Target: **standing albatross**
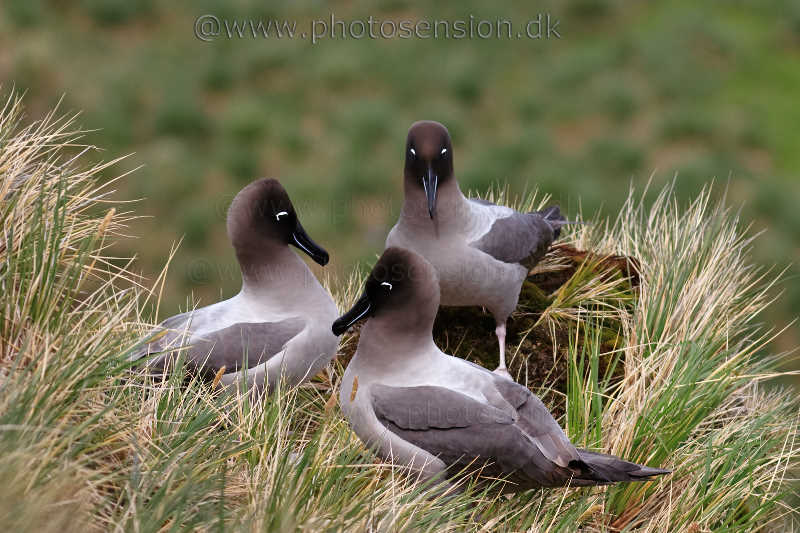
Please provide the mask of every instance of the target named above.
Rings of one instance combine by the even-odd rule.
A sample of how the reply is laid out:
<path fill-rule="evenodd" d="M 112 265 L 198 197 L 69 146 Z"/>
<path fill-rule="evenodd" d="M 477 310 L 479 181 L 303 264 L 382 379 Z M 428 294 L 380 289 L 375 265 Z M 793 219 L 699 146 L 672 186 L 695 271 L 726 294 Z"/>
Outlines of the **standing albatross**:
<path fill-rule="evenodd" d="M 328 262 L 329 254 L 307 235 L 284 188 L 276 179 L 262 179 L 249 184 L 236 195 L 228 211 L 227 228 L 242 274 L 242 288 L 238 294 L 229 299 L 166 319 L 131 358 L 151 357 L 147 365 L 158 372 L 164 372 L 179 351 L 183 353 L 188 368 L 211 380 L 221 372 L 221 382 L 226 386 L 239 381 L 244 367 L 247 387 L 259 392 L 265 385 L 269 391 L 283 376 L 290 387 L 310 379 L 329 362 L 335 353 L 338 341 L 327 326 L 339 314 L 335 303 L 305 263 L 288 245 L 296 246 L 323 267 Z"/>
<path fill-rule="evenodd" d="M 462 193 L 454 175 L 452 146 L 448 130 L 439 122 L 421 121 L 412 125 L 407 135 L 404 175 L 404 202 L 399 219 L 387 237 L 386 247 L 395 246 L 413 250 L 425 257 L 438 271 L 442 306 L 481 306 L 489 310 L 495 318 L 499 350 L 499 367 L 494 371 L 509 378 L 505 358 L 506 321 L 517 305 L 522 284 L 531 268 L 542 259 L 566 222 L 556 205 L 539 212 L 523 213 L 479 199 L 468 199 Z"/>
<path fill-rule="evenodd" d="M 596 485 L 622 481 L 643 481 L 670 471 L 643 466 L 612 456 L 575 448 L 541 401 L 525 387 L 510 379 L 458 358 L 443 353 L 433 343 L 432 328 L 439 303 L 439 284 L 434 267 L 420 255 L 408 250 L 390 247 L 383 254 L 367 279 L 364 293 L 352 309 L 333 323 L 332 332 L 338 336 L 363 317 L 369 319 L 361 329 L 357 350 L 342 378 L 340 393 L 341 406 L 355 433 L 381 457 L 398 465 L 410 467 L 426 478 L 450 477 L 469 467 L 482 467 L 485 475 L 507 477 L 505 493 L 541 487 Z"/>

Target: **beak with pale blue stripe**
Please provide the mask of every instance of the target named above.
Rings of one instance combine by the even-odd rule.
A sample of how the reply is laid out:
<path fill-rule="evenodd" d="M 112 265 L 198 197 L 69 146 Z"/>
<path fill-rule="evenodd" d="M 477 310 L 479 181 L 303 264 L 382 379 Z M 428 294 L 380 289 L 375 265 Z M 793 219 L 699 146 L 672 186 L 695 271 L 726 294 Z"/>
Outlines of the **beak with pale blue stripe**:
<path fill-rule="evenodd" d="M 373 306 L 368 294 L 366 290 L 350 310 L 335 321 L 332 326 L 332 331 L 334 335 L 339 336 L 360 320 L 371 314 Z"/>
<path fill-rule="evenodd" d="M 296 225 L 291 235 L 289 244 L 293 245 L 307 254 L 316 262 L 324 267 L 329 262 L 329 256 L 328 252 L 312 240 L 306 232 L 298 219 Z"/>

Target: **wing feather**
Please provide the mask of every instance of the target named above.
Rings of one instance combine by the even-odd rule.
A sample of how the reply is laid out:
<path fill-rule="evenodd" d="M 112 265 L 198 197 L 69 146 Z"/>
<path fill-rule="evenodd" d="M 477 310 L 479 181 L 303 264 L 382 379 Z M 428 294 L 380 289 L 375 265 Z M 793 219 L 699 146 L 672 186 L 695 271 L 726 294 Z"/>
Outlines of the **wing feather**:
<path fill-rule="evenodd" d="M 540 212 L 524 213 L 515 212 L 508 216 L 496 219 L 488 231 L 470 245 L 499 260 L 508 263 L 520 263 L 530 268 L 543 258 L 548 249 L 559 233 L 560 225 L 565 219 L 560 213 L 557 207 L 552 207 Z"/>
<path fill-rule="evenodd" d="M 305 326 L 305 320 L 295 317 L 280 321 L 255 323 L 237 323 L 228 327 L 193 337 L 185 334 L 186 321 L 168 319 L 162 325 L 162 330 L 167 330 L 168 334 L 143 347 L 143 356 L 158 354 L 148 365 L 151 369 L 164 371 L 174 353 L 179 349 L 184 350 L 186 364 L 194 371 L 200 373 L 203 378 L 212 379 L 222 367 L 226 368 L 225 373 L 237 372 L 243 366 L 251 368 L 264 362 L 280 352 L 288 341 L 297 335 Z M 185 326 L 170 330 L 166 329 L 170 320 L 172 325 Z"/>
<path fill-rule="evenodd" d="M 502 406 L 483 403 L 458 392 L 435 386 L 411 387 L 392 387 L 374 384 L 370 389 L 372 404 L 378 419 L 385 427 L 408 442 L 437 456 L 448 465 L 448 470 L 454 473 L 468 467 L 478 467 L 487 475 L 504 475 L 523 488 L 562 485 L 572 477 L 573 471 L 561 464 L 563 452 L 559 435 L 552 436 L 549 430 L 538 430 L 539 437 L 528 432 L 526 426 L 520 424 L 520 412 L 509 402 Z M 516 402 L 521 401 L 517 390 L 510 395 Z M 550 418 L 557 428 L 557 423 Z"/>

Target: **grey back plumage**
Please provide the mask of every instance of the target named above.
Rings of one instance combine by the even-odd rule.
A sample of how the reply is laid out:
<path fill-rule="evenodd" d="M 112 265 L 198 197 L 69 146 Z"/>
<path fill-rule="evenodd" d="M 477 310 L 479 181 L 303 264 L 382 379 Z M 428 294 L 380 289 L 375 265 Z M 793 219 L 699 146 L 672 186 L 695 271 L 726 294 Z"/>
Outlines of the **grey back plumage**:
<path fill-rule="evenodd" d="M 519 263 L 531 268 L 543 258 L 551 244 L 559 235 L 561 226 L 565 221 L 558 208 L 554 206 L 542 211 L 529 213 L 520 213 L 516 212 L 507 217 L 496 219 L 487 233 L 470 245 L 505 263 Z"/>
<path fill-rule="evenodd" d="M 403 429 L 416 430 L 463 428 L 488 424 L 510 425 L 515 422 L 516 416 L 513 410 L 508 408 L 504 409 L 478 402 L 459 392 L 442 387 L 432 386 L 396 387 L 378 384 L 372 387 L 372 404 L 377 417 L 384 422 L 390 422 Z"/>

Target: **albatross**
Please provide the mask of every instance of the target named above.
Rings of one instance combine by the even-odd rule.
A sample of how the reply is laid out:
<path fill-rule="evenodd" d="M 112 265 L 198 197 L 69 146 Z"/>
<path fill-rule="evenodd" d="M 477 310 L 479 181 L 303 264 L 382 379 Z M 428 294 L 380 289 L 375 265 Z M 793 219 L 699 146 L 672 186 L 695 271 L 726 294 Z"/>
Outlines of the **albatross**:
<path fill-rule="evenodd" d="M 445 306 L 481 306 L 490 311 L 495 319 L 499 351 L 499 365 L 495 372 L 510 378 L 506 365 L 505 352 L 506 321 L 517 305 L 522 284 L 531 268 L 542 259 L 553 241 L 558 238 L 562 226 L 568 223 L 555 205 L 539 212 L 524 213 L 480 199 L 463 196 L 454 173 L 452 144 L 448 130 L 440 122 L 420 121 L 411 125 L 406 142 L 404 176 L 404 201 L 399 219 L 386 238 L 386 247 L 400 247 L 416 251 L 427 259 L 438 272 L 441 294 L 441 304 Z"/>
<path fill-rule="evenodd" d="M 168 370 L 178 353 L 182 353 L 188 369 L 209 380 L 216 379 L 226 386 L 236 382 L 244 375 L 248 389 L 253 391 L 270 390 L 282 378 L 291 387 L 312 378 L 331 360 L 338 346 L 338 340 L 330 331 L 329 324 L 339 314 L 335 303 L 303 260 L 288 245 L 293 246 L 310 256 L 317 263 L 324 266 L 329 260 L 329 254 L 310 238 L 301 224 L 290 198 L 281 184 L 276 179 L 260 179 L 244 187 L 231 202 L 227 217 L 227 230 L 241 270 L 242 284 L 240 292 L 229 299 L 168 318 L 160 324 L 133 355 L 132 360 L 148 357 L 147 366 L 157 374 Z"/>
<path fill-rule="evenodd" d="M 333 323 L 332 332 L 338 336 L 359 320 L 368 320 L 362 327 L 356 352 L 342 377 L 339 400 L 343 411 L 357 436 L 379 456 L 397 465 L 409 467 L 423 478 L 446 482 L 455 475 L 469 468 L 480 468 L 484 475 L 507 478 L 504 493 L 543 487 L 596 485 L 627 481 L 646 481 L 670 471 L 636 464 L 619 458 L 575 447 L 539 398 L 523 386 L 506 377 L 440 351 L 433 342 L 432 329 L 440 299 L 439 281 L 435 268 L 424 258 L 411 250 L 389 247 L 381 256 L 367 279 L 363 294 L 353 308 Z"/>

